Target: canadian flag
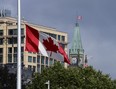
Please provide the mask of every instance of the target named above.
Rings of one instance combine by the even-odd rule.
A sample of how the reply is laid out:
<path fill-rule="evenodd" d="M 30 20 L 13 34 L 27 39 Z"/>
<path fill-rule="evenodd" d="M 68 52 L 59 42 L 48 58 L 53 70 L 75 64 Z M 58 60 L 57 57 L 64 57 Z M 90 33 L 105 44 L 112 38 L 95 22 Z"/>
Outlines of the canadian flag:
<path fill-rule="evenodd" d="M 77 16 L 78 21 L 79 20 L 82 20 L 82 16 Z"/>
<path fill-rule="evenodd" d="M 46 34 L 42 32 L 40 32 L 33 28 L 27 25 L 26 26 L 26 42 L 25 49 L 26 51 L 38 53 L 39 52 L 43 55 L 48 57 L 50 56 L 52 58 L 56 59 L 60 61 L 61 61 L 65 60 L 63 61 L 69 64 L 70 64 L 70 62 L 66 53 L 61 46 L 57 41 L 57 40 Z"/>

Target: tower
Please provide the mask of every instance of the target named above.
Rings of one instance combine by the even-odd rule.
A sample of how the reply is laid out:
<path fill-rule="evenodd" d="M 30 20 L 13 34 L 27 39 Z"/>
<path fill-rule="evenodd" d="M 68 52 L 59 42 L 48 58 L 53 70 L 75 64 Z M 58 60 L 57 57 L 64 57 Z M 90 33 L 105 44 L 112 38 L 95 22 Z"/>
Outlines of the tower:
<path fill-rule="evenodd" d="M 69 50 L 69 55 L 72 67 L 73 66 L 80 66 L 84 64 L 84 50 L 82 44 L 80 30 L 78 21 L 75 25 L 73 37 L 71 44 L 72 44 L 71 48 Z"/>

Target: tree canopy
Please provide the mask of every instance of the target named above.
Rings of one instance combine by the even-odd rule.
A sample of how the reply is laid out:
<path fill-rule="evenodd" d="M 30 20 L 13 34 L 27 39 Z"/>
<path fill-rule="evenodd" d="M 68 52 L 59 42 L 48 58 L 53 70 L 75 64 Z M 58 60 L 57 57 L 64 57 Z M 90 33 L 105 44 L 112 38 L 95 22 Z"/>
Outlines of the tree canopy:
<path fill-rule="evenodd" d="M 59 63 L 55 63 L 54 66 L 48 67 L 50 68 L 45 68 L 42 72 L 41 74 L 37 73 L 34 74 L 32 82 L 30 85 L 28 85 L 27 89 L 47 89 L 47 85 L 44 83 L 47 82 L 49 79 L 50 83 L 50 89 L 116 89 L 116 85 L 115 81 L 112 80 L 109 76 L 110 75 L 104 74 L 100 71 L 97 71 L 91 67 L 92 66 L 86 68 L 74 67 L 65 68 Z"/>
<path fill-rule="evenodd" d="M 17 75 L 14 73 L 9 73 L 9 71 L 7 67 L 7 66 L 2 67 L 4 66 L 0 66 L 0 89 L 16 89 L 16 85 L 17 81 L 16 82 L 17 77 L 16 79 Z M 25 89 L 25 85 L 23 84 L 23 80 L 22 82 L 22 89 Z"/>
<path fill-rule="evenodd" d="M 8 71 L 7 67 L 1 67 L 0 65 L 0 89 L 16 89 L 16 74 L 10 73 L 8 73 L 9 69 Z"/>

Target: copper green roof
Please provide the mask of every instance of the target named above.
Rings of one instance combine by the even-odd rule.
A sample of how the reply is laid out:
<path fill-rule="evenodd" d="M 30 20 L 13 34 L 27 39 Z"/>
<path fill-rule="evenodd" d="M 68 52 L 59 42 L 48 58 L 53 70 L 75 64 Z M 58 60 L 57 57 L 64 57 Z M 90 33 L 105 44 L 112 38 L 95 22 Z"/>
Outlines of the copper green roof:
<path fill-rule="evenodd" d="M 71 45 L 72 43 L 72 47 L 70 49 L 70 54 L 78 54 L 78 50 L 79 52 L 79 54 L 84 54 L 84 51 L 82 45 L 81 36 L 80 32 L 79 25 L 77 22 L 76 25 L 74 29 L 74 32 L 72 41 Z"/>

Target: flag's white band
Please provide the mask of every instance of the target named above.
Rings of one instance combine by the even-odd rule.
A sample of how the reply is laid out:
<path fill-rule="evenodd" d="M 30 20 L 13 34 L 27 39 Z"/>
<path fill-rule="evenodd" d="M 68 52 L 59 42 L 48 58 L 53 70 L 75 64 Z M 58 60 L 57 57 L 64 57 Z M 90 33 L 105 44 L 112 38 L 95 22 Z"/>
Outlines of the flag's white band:
<path fill-rule="evenodd" d="M 48 57 L 48 54 L 42 43 L 39 41 L 39 48 L 38 46 L 40 53 L 41 51 L 41 54 Z"/>

